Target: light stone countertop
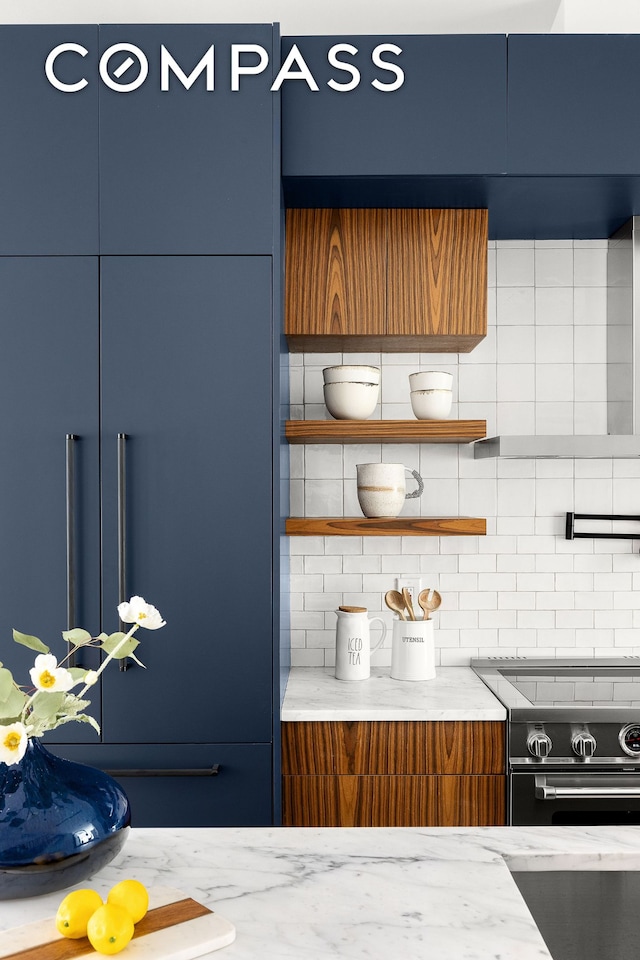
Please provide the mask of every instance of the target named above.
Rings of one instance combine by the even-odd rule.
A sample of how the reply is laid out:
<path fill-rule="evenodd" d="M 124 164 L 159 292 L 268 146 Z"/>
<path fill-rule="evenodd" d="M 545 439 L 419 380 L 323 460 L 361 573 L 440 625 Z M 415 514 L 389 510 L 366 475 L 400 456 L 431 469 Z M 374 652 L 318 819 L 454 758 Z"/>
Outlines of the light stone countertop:
<path fill-rule="evenodd" d="M 371 678 L 364 681 L 346 682 L 337 680 L 331 667 L 291 667 L 281 714 L 282 721 L 370 720 L 375 721 L 416 720 L 436 721 L 451 720 L 506 720 L 506 709 L 469 667 L 437 667 L 435 680 L 415 682 L 392 680 L 389 675 L 389 667 L 371 667 Z"/>
<path fill-rule="evenodd" d="M 210 907 L 237 927 L 236 941 L 213 955 L 225 960 L 386 960 L 496 960 L 550 960 L 549 952 L 510 874 L 511 869 L 640 869 L 640 827 L 504 827 L 496 828 L 417 828 L 413 829 L 355 828 L 135 828 L 117 859 L 80 887 L 94 887 L 103 897 L 116 881 L 134 877 L 149 886 L 172 886 Z M 53 915 L 65 891 L 36 899 L 0 902 L 0 930 Z M 0 936 L 0 949 L 11 947 L 11 935 Z"/>

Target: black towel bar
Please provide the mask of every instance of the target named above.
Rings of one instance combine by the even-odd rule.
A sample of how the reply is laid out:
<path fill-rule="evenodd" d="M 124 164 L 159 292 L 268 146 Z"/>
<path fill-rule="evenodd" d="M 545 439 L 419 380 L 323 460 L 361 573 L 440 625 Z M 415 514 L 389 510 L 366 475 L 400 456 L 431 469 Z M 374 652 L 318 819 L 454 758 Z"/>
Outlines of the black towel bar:
<path fill-rule="evenodd" d="M 634 521 L 640 523 L 640 515 L 589 514 L 566 512 L 566 522 L 565 539 L 570 540 L 581 538 L 600 539 L 625 539 L 640 540 L 640 529 L 637 534 L 629 533 L 601 532 L 575 532 L 575 520 L 594 520 L 617 521 Z"/>

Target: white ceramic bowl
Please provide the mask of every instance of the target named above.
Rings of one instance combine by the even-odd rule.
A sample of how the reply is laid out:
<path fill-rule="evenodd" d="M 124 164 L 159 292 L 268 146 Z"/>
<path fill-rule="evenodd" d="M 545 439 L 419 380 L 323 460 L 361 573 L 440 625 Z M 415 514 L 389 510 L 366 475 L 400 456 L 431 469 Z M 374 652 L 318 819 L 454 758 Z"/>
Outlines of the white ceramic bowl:
<path fill-rule="evenodd" d="M 430 389 L 426 390 L 411 391 L 410 395 L 412 408 L 417 419 L 444 419 L 449 416 L 452 406 L 452 390 Z"/>
<path fill-rule="evenodd" d="M 325 402 L 330 415 L 336 419 L 368 419 L 375 410 L 378 400 L 380 388 L 379 383 L 343 382 L 336 382 L 323 385 Z"/>
<path fill-rule="evenodd" d="M 323 369 L 324 384 L 342 382 L 380 384 L 380 368 L 366 365 L 337 365 L 329 367 Z"/>
<path fill-rule="evenodd" d="M 424 371 L 414 373 L 409 376 L 411 391 L 440 390 L 446 390 L 451 391 L 453 383 L 453 374 L 443 371 Z"/>

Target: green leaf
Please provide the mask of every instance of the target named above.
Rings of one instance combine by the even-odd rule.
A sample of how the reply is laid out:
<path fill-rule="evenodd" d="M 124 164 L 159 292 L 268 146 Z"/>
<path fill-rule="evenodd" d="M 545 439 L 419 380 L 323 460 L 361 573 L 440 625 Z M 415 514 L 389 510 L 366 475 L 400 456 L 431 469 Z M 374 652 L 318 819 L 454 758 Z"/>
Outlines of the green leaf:
<path fill-rule="evenodd" d="M 7 699 L 0 704 L 0 720 L 4 721 L 17 719 L 20 715 L 26 702 L 27 698 L 23 692 L 14 686 Z"/>
<path fill-rule="evenodd" d="M 84 645 L 88 643 L 92 640 L 92 635 L 87 631 L 79 628 L 75 628 L 69 631 L 63 631 L 62 636 L 64 640 L 76 647 Z"/>
<path fill-rule="evenodd" d="M 55 725 L 52 729 L 65 723 L 78 721 L 77 722 L 89 723 L 99 735 L 100 732 L 100 726 L 94 718 L 87 714 L 80 714 L 74 716 L 66 717 L 62 717 Z"/>
<path fill-rule="evenodd" d="M 15 690 L 12 674 L 8 669 L 0 667 L 0 703 L 5 702 L 11 693 L 14 688 Z"/>
<path fill-rule="evenodd" d="M 126 636 L 126 633 L 118 632 L 111 635 L 101 643 L 102 649 L 109 654 L 113 654 L 114 651 Z M 139 646 L 139 641 L 131 636 L 120 648 L 114 656 L 115 659 L 122 659 L 132 654 L 135 649 Z"/>
<path fill-rule="evenodd" d="M 80 681 L 84 681 L 89 670 L 83 668 L 77 667 L 71 667 L 67 669 L 73 678 L 74 684 Z"/>
<path fill-rule="evenodd" d="M 37 652 L 46 654 L 49 653 L 49 648 L 38 638 L 34 636 L 23 634 L 13 628 L 13 637 L 14 641 Z"/>
<path fill-rule="evenodd" d="M 141 667 L 145 669 L 147 669 L 146 668 L 145 664 L 140 661 L 135 654 L 131 653 L 129 655 L 130 659 L 131 659 Z"/>
<path fill-rule="evenodd" d="M 66 696 L 64 692 L 50 692 L 38 692 L 33 701 L 31 707 L 35 716 L 39 718 L 49 718 L 55 716 L 61 709 Z"/>
<path fill-rule="evenodd" d="M 96 639 L 101 640 L 106 640 L 108 637 L 107 633 L 101 632 Z"/>

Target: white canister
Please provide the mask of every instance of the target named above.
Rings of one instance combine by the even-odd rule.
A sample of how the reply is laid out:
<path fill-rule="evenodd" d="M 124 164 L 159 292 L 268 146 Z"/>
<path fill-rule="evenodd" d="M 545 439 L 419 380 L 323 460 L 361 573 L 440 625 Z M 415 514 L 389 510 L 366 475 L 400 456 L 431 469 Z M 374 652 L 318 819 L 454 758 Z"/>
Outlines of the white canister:
<path fill-rule="evenodd" d="M 393 627 L 391 675 L 392 679 L 411 681 L 422 681 L 435 679 L 435 665 L 434 638 L 433 634 L 434 624 L 433 619 L 412 621 L 394 620 Z"/>
<path fill-rule="evenodd" d="M 343 681 L 358 681 L 368 679 L 370 675 L 370 655 L 383 644 L 387 629 L 385 621 L 379 617 L 367 617 L 367 608 L 353 607 L 340 608 L 336 612 L 338 618 L 336 632 L 336 650 L 335 673 L 336 678 Z M 382 626 L 382 634 L 372 648 L 370 638 L 370 624 L 378 621 Z"/>
<path fill-rule="evenodd" d="M 424 485 L 421 477 L 417 471 L 408 469 L 402 464 L 380 463 L 356 464 L 357 478 L 357 495 L 360 506 L 365 517 L 395 517 L 399 515 L 406 499 L 418 497 L 423 493 Z M 406 494 L 405 472 L 410 472 L 418 484 L 417 490 Z"/>

